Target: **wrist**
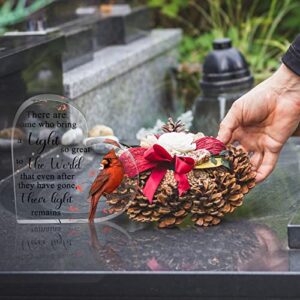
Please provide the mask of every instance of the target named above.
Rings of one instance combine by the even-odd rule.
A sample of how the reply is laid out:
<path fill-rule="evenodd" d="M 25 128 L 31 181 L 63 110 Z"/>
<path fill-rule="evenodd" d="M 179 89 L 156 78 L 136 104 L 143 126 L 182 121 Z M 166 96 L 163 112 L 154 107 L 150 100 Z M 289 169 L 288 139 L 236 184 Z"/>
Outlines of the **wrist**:
<path fill-rule="evenodd" d="M 295 89 L 300 91 L 300 77 L 283 64 L 281 64 L 281 65 L 278 69 L 274 74 L 275 83 L 279 86 L 276 87 L 279 88 L 285 91 L 290 90 L 295 90 Z"/>
<path fill-rule="evenodd" d="M 299 113 L 300 111 L 300 77 L 283 64 L 282 64 L 270 79 L 271 79 L 272 82 L 271 87 L 274 92 L 279 96 L 287 100 L 292 100 L 295 104 L 299 106 Z"/>

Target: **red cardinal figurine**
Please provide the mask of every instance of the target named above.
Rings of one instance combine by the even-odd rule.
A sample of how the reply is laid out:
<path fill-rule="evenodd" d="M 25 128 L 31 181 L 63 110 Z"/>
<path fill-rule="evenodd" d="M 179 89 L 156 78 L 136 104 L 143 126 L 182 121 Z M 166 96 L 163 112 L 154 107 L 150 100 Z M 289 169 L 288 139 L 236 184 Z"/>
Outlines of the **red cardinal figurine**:
<path fill-rule="evenodd" d="M 91 187 L 89 194 L 91 198 L 91 204 L 89 216 L 89 222 L 93 222 L 97 207 L 98 202 L 102 195 L 108 194 L 112 192 L 119 186 L 122 181 L 124 175 L 124 171 L 123 166 L 116 154 L 114 150 L 112 150 L 107 154 L 105 155 L 102 161 L 104 168 L 99 174 L 94 181 Z"/>

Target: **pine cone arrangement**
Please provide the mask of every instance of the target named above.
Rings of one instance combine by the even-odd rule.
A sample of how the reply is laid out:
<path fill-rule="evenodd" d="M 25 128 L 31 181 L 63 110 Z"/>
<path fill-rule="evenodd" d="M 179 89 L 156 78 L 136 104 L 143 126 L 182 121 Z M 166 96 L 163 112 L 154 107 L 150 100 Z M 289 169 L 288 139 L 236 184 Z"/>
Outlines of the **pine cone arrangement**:
<path fill-rule="evenodd" d="M 199 226 L 209 226 L 219 224 L 222 218 L 227 213 L 231 213 L 238 207 L 242 205 L 244 196 L 249 190 L 255 186 L 255 173 L 251 169 L 251 165 L 248 157 L 245 151 L 241 148 L 237 148 L 233 146 L 229 146 L 225 158 L 231 163 L 231 170 L 223 166 L 205 169 L 194 169 L 187 174 L 188 180 L 190 184 L 190 190 L 180 197 L 179 195 L 173 170 L 168 170 L 164 178 L 157 189 L 152 204 L 144 195 L 142 190 L 151 173 L 150 171 L 140 173 L 140 189 L 134 198 L 128 202 L 127 196 L 131 193 L 133 184 L 129 178 L 115 191 L 111 194 L 107 196 L 107 201 L 113 212 L 121 211 L 127 204 L 126 211 L 130 219 L 141 222 L 157 222 L 159 228 L 169 228 L 180 224 L 189 214 L 194 223 Z"/>
<path fill-rule="evenodd" d="M 174 122 L 170 117 L 168 121 L 162 128 L 164 134 L 147 137 L 141 147 L 128 149 L 133 156 L 136 166 L 129 163 L 127 159 L 120 158 L 123 163 L 127 176 L 116 190 L 107 196 L 107 202 L 112 213 L 121 211 L 125 209 L 130 219 L 141 222 L 157 222 L 159 228 L 168 228 L 181 224 L 186 217 L 190 216 L 192 221 L 199 226 L 218 225 L 226 213 L 231 213 L 238 207 L 242 205 L 244 196 L 249 190 L 255 186 L 255 176 L 248 155 L 242 148 L 231 145 L 227 147 L 220 141 L 212 137 L 206 137 L 201 133 L 194 134 L 186 132 L 185 125 L 180 121 Z M 135 193 L 133 177 L 139 175 L 139 190 Z"/>

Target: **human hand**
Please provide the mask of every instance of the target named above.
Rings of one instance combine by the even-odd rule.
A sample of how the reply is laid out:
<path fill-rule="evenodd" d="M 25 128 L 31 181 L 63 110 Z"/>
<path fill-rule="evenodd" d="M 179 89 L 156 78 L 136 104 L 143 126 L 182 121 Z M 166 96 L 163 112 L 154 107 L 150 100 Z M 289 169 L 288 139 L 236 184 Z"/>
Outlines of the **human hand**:
<path fill-rule="evenodd" d="M 261 182 L 271 173 L 275 166 L 280 152 L 285 143 L 298 126 L 300 119 L 300 77 L 288 69 L 285 65 L 281 65 L 281 67 L 269 78 L 254 88 L 235 102 L 222 122 L 219 129 L 218 138 L 226 144 L 230 142 L 238 141 L 249 153 L 252 153 L 251 160 L 253 165 L 253 169 L 257 171 L 256 181 Z"/>

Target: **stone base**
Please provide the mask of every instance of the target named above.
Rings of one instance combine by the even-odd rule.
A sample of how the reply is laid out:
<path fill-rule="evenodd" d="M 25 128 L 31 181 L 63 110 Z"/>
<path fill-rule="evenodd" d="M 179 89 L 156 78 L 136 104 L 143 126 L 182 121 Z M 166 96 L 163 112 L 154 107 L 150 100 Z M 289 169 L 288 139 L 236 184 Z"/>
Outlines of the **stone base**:
<path fill-rule="evenodd" d="M 168 108 L 168 80 L 172 67 L 176 67 L 177 59 L 176 47 L 181 40 L 181 31 L 176 29 L 168 30 L 155 30 L 147 37 L 136 41 L 124 46 L 116 46 L 103 49 L 95 54 L 93 61 L 72 70 L 64 74 L 65 95 L 72 98 L 86 116 L 89 128 L 97 124 L 104 124 L 113 128 L 117 136 L 123 140 L 134 140 L 136 132 L 142 127 L 154 125 L 155 120 Z"/>

